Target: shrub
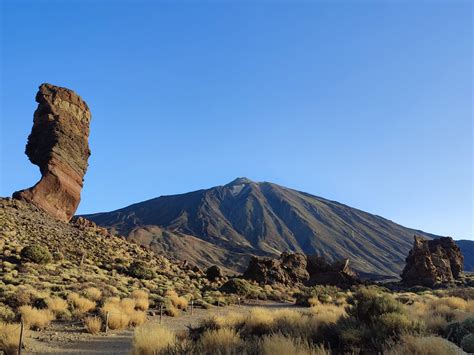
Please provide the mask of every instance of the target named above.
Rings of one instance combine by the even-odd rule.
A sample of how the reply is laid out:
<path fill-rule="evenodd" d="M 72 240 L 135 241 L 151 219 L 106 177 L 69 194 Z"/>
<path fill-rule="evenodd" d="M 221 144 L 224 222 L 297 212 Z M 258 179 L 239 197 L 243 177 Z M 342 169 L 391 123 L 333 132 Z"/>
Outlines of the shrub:
<path fill-rule="evenodd" d="M 165 294 L 166 298 L 171 302 L 173 306 L 179 309 L 184 310 L 188 307 L 188 301 L 186 298 L 178 296 L 176 292 L 172 290 L 168 290 Z"/>
<path fill-rule="evenodd" d="M 97 288 L 93 287 L 88 287 L 90 288 L 86 288 L 83 292 L 84 292 L 84 296 L 90 300 L 94 301 L 98 301 L 100 300 L 102 296 L 102 292 Z"/>
<path fill-rule="evenodd" d="M 76 293 L 70 293 L 67 298 L 69 302 L 73 305 L 75 315 L 80 316 L 91 311 L 96 308 L 96 303 L 86 298 L 82 297 Z"/>
<path fill-rule="evenodd" d="M 238 333 L 233 329 L 225 328 L 205 331 L 201 336 L 199 340 L 200 349 L 201 347 L 203 353 L 218 354 L 223 354 L 240 353 L 236 350 L 244 344 Z"/>
<path fill-rule="evenodd" d="M 133 299 L 148 299 L 149 297 L 149 295 L 147 291 L 143 290 L 134 290 L 131 295 Z"/>
<path fill-rule="evenodd" d="M 50 297 L 45 299 L 45 303 L 46 303 L 48 309 L 53 312 L 56 316 L 63 316 L 67 314 L 68 312 L 68 305 L 67 301 L 59 297 Z"/>
<path fill-rule="evenodd" d="M 456 355 L 460 354 L 460 349 L 458 348 L 452 343 L 442 338 L 433 336 L 427 337 L 417 337 L 409 335 L 403 337 L 400 343 L 386 350 L 383 354 L 392 355 L 404 355 L 408 354 L 431 355 L 436 355 L 440 354 L 447 355 Z"/>
<path fill-rule="evenodd" d="M 348 315 L 352 316 L 358 320 L 368 324 L 382 315 L 386 313 L 404 313 L 403 306 L 391 296 L 385 293 L 381 293 L 375 288 L 361 288 L 348 300 L 350 305 L 347 309 Z"/>
<path fill-rule="evenodd" d="M 102 320 L 98 317 L 86 317 L 84 320 L 84 325 L 88 333 L 95 334 L 96 334 L 100 333 L 102 326 Z"/>
<path fill-rule="evenodd" d="M 133 338 L 133 355 L 153 355 L 162 353 L 172 346 L 176 343 L 176 338 L 173 332 L 157 324 L 151 324 L 139 327 L 135 330 Z"/>
<path fill-rule="evenodd" d="M 6 322 L 10 322 L 14 320 L 16 317 L 15 313 L 13 312 L 11 308 L 5 305 L 1 304 L 0 305 L 0 321 Z"/>
<path fill-rule="evenodd" d="M 146 263 L 137 261 L 134 261 L 128 268 L 128 274 L 133 277 L 140 279 L 147 279 L 147 280 L 155 278 L 156 276 L 153 270 L 149 269 Z"/>
<path fill-rule="evenodd" d="M 0 322 L 0 352 L 4 352 L 8 355 L 16 355 L 20 338 L 20 324 L 15 324 Z"/>
<path fill-rule="evenodd" d="M 130 316 L 124 313 L 110 312 L 109 315 L 108 323 L 108 327 L 112 330 L 122 330 L 127 328 L 129 324 L 130 320 Z"/>
<path fill-rule="evenodd" d="M 264 355 L 286 354 L 311 355 L 328 355 L 331 353 L 329 351 L 325 350 L 323 346 L 312 347 L 309 343 L 297 338 L 286 337 L 281 334 L 274 334 L 263 337 L 260 347 L 260 353 Z"/>
<path fill-rule="evenodd" d="M 24 260 L 39 264 L 49 264 L 52 260 L 52 256 L 47 247 L 42 246 L 34 244 L 36 245 L 25 246 L 21 251 L 20 255 Z"/>
<path fill-rule="evenodd" d="M 148 310 L 149 306 L 149 300 L 145 298 L 140 298 L 135 300 L 135 308 L 140 310 L 144 311 Z"/>
<path fill-rule="evenodd" d="M 464 336 L 461 341 L 461 347 L 465 352 L 470 353 L 474 353 L 474 333 L 471 333 Z"/>
<path fill-rule="evenodd" d="M 220 291 L 224 292 L 224 293 L 241 295 L 242 296 L 246 296 L 250 294 L 252 288 L 251 287 L 250 283 L 243 279 L 238 278 L 234 278 L 229 280 L 221 286 Z"/>
<path fill-rule="evenodd" d="M 19 311 L 24 322 L 27 328 L 42 329 L 46 328 L 51 322 L 51 321 L 55 319 L 53 312 L 47 309 L 37 309 L 30 306 L 25 305 L 20 307 Z"/>
<path fill-rule="evenodd" d="M 146 320 L 146 314 L 145 312 L 137 311 L 133 311 L 129 316 L 129 325 L 134 327 L 142 325 Z"/>
<path fill-rule="evenodd" d="M 255 308 L 250 311 L 248 316 L 245 321 L 242 331 L 246 334 L 257 335 L 263 335 L 269 333 L 273 325 L 274 317 L 271 311 L 267 309 L 261 308 Z"/>
<path fill-rule="evenodd" d="M 130 326 L 135 326 L 140 325 L 144 323 L 146 319 L 146 314 L 143 312 L 135 310 L 135 304 L 136 300 L 129 298 L 125 298 L 121 300 L 115 297 L 107 299 L 101 309 L 101 313 L 104 315 L 109 314 L 109 329 L 124 329 Z"/>

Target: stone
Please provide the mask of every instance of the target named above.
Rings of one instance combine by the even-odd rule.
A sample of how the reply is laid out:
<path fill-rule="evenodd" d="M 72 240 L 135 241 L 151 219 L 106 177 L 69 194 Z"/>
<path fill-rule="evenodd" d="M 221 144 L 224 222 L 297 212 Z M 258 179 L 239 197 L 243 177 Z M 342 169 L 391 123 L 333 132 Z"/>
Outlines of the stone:
<path fill-rule="evenodd" d="M 401 275 L 403 283 L 413 286 L 418 285 L 432 287 L 438 284 L 449 283 L 454 281 L 462 276 L 464 258 L 461 251 L 452 238 L 445 237 L 429 240 L 414 235 L 414 245 L 406 259 L 406 265 Z"/>
<path fill-rule="evenodd" d="M 216 265 L 212 265 L 214 266 L 210 266 L 206 271 L 206 278 L 210 281 L 214 281 L 219 279 L 223 277 L 224 276 L 222 271 L 220 267 Z"/>
<path fill-rule="evenodd" d="M 277 283 L 287 285 L 301 284 L 309 279 L 309 275 L 306 269 L 307 263 L 305 255 L 298 253 L 289 253 L 283 252 L 279 258 L 280 259 L 276 259 L 265 257 L 252 257 L 246 270 L 243 275 L 244 279 L 255 281 L 261 284 L 267 284 L 272 285 Z"/>
<path fill-rule="evenodd" d="M 310 278 L 306 284 L 307 286 L 322 285 L 330 285 L 345 288 L 361 283 L 357 275 L 349 266 L 349 259 L 343 259 L 330 263 L 323 257 L 313 255 L 311 256 L 307 256 L 308 264 L 307 268 Z"/>
<path fill-rule="evenodd" d="M 67 222 L 72 218 L 80 202 L 80 195 L 83 185 L 83 179 L 87 169 L 90 152 L 88 141 L 91 116 L 88 106 L 78 95 L 71 90 L 49 84 L 42 84 L 36 96 L 38 106 L 34 114 L 33 128 L 28 138 L 25 153 L 33 164 L 39 166 L 41 174 L 41 180 L 30 188 L 15 192 L 13 197 L 33 204 L 57 219 Z"/>

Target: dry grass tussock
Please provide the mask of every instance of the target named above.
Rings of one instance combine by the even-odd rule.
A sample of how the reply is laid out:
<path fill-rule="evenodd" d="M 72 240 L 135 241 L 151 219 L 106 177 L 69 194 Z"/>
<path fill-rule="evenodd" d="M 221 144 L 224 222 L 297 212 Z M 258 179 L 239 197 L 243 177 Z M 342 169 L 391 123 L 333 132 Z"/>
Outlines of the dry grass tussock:
<path fill-rule="evenodd" d="M 214 330 L 209 330 L 203 333 L 200 338 L 199 343 L 199 347 L 202 353 L 219 354 L 228 354 L 237 353 L 238 350 L 244 343 L 237 332 L 233 329 L 227 328 L 220 329 Z"/>
<path fill-rule="evenodd" d="M 149 325 L 136 328 L 134 333 L 133 342 L 133 355 L 153 355 L 165 352 L 167 348 L 168 348 L 176 344 L 176 337 L 174 333 L 167 329 L 157 324 L 149 324 Z"/>
<path fill-rule="evenodd" d="M 45 299 L 45 303 L 46 303 L 48 309 L 52 312 L 58 317 L 66 315 L 68 312 L 68 305 L 67 301 L 59 297 L 49 297 Z"/>
<path fill-rule="evenodd" d="M 183 310 L 185 310 L 188 306 L 188 301 L 186 298 L 178 296 L 176 292 L 172 290 L 168 290 L 165 294 L 165 297 L 170 301 L 172 305 L 178 309 Z"/>
<path fill-rule="evenodd" d="M 84 325 L 88 333 L 95 334 L 96 334 L 100 333 L 102 326 L 102 320 L 98 317 L 86 317 L 84 320 Z"/>
<path fill-rule="evenodd" d="M 89 287 L 90 288 L 87 288 L 83 291 L 84 295 L 84 296 L 90 300 L 97 302 L 97 301 L 101 300 L 102 296 L 102 291 L 97 288 L 93 287 Z"/>
<path fill-rule="evenodd" d="M 437 355 L 441 354 L 446 355 L 458 355 L 463 353 L 457 346 L 445 339 L 433 336 L 425 337 L 418 337 L 407 335 L 401 339 L 400 343 L 389 349 L 384 353 L 388 355 L 404 355 L 408 354 L 419 355 Z"/>
<path fill-rule="evenodd" d="M 330 352 L 321 345 L 313 346 L 309 343 L 298 338 L 287 337 L 281 334 L 274 334 L 263 337 L 260 345 L 260 349 L 259 353 L 266 355 L 291 355 L 295 354 L 302 355 L 330 355 Z"/>
<path fill-rule="evenodd" d="M 148 298 L 149 296 L 148 292 L 147 292 L 143 290 L 136 290 L 134 291 L 133 291 L 131 296 L 135 301 L 135 308 L 139 310 L 145 311 L 148 310 L 149 306 L 149 302 Z"/>
<path fill-rule="evenodd" d="M 6 323 L 0 322 L 0 352 L 3 351 L 8 355 L 18 354 L 17 352 L 20 336 L 20 324 Z"/>
<path fill-rule="evenodd" d="M 18 309 L 24 322 L 26 327 L 30 329 L 32 328 L 37 329 L 43 329 L 47 327 L 55 318 L 53 312 L 48 309 L 40 309 L 34 308 L 30 306 L 22 306 Z"/>
<path fill-rule="evenodd" d="M 419 320 L 423 321 L 428 331 L 435 334 L 440 334 L 447 325 L 452 322 L 461 322 L 470 317 L 474 314 L 474 300 L 467 300 L 457 297 L 429 297 L 425 296 L 419 298 L 407 307 L 409 313 Z"/>
<path fill-rule="evenodd" d="M 316 319 L 321 323 L 328 324 L 336 323 L 341 317 L 346 315 L 346 310 L 344 305 L 327 304 L 318 304 L 310 308 L 311 312 Z"/>
<path fill-rule="evenodd" d="M 83 297 L 76 293 L 72 292 L 67 297 L 68 301 L 72 304 L 73 308 L 73 313 L 77 316 L 81 316 L 95 309 L 96 307 L 96 303 L 84 297 Z"/>
<path fill-rule="evenodd" d="M 121 299 L 113 297 L 106 300 L 103 307 L 101 309 L 101 313 L 105 316 L 108 312 L 109 316 L 109 329 L 124 329 L 130 326 L 137 326 L 143 324 L 146 320 L 146 313 L 140 310 L 136 310 L 136 300 L 131 298 L 127 298 Z"/>

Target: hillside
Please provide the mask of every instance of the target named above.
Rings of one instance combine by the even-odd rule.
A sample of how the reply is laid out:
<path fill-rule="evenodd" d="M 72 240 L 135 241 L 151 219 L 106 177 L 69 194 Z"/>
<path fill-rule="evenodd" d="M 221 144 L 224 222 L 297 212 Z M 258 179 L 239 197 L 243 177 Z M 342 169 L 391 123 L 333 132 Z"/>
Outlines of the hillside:
<path fill-rule="evenodd" d="M 414 233 L 431 239 L 437 236 L 401 226 L 391 221 L 336 202 L 267 182 L 257 183 L 245 178 L 239 178 L 226 185 L 178 195 L 160 197 L 136 204 L 111 212 L 83 216 L 98 224 L 148 246 L 157 251 L 200 264 L 217 263 L 241 272 L 251 255 L 277 255 L 283 251 L 291 251 L 322 255 L 330 259 L 349 258 L 354 269 L 366 274 L 388 275 L 392 276 L 399 275 L 412 244 Z"/>
<path fill-rule="evenodd" d="M 0 198 L 0 308 L 3 302 L 7 304 L 15 301 L 13 295 L 19 291 L 19 287 L 30 287 L 39 292 L 54 292 L 60 294 L 84 289 L 91 286 L 100 288 L 105 295 L 126 296 L 134 289 L 147 288 L 158 294 L 168 289 L 174 289 L 181 293 L 194 293 L 210 284 L 201 273 L 194 273 L 180 263 L 173 262 L 141 246 L 128 242 L 122 237 L 116 236 L 86 220 L 80 219 L 67 223 L 57 220 L 45 212 L 28 203 L 8 198 Z M 45 265 L 24 262 L 20 251 L 27 246 L 40 246 L 48 249 L 53 259 Z M 141 263 L 156 276 L 151 279 L 130 276 L 130 268 L 133 263 Z"/>

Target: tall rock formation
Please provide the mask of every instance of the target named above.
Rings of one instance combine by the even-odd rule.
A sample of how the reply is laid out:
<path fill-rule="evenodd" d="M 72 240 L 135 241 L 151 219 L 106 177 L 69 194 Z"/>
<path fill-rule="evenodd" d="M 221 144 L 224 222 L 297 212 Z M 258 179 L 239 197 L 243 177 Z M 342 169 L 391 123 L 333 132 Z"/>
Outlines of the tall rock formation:
<path fill-rule="evenodd" d="M 57 219 L 68 222 L 74 214 L 80 202 L 80 195 L 83 184 L 83 178 L 87 170 L 90 151 L 88 143 L 89 129 L 91 114 L 87 105 L 76 93 L 71 90 L 49 84 L 42 84 L 36 96 L 38 106 L 34 114 L 33 128 L 29 136 L 25 152 L 32 163 L 38 166 L 42 175 L 40 181 L 31 188 L 15 192 L 12 197 L 27 201 L 44 210 Z"/>
<path fill-rule="evenodd" d="M 442 283 L 451 282 L 461 277 L 464 259 L 460 249 L 451 237 L 444 237 L 432 240 L 426 240 L 415 235 L 413 248 L 406 259 L 406 265 L 401 275 L 403 282 L 409 285 L 419 285 L 431 287 L 437 284 Z"/>

